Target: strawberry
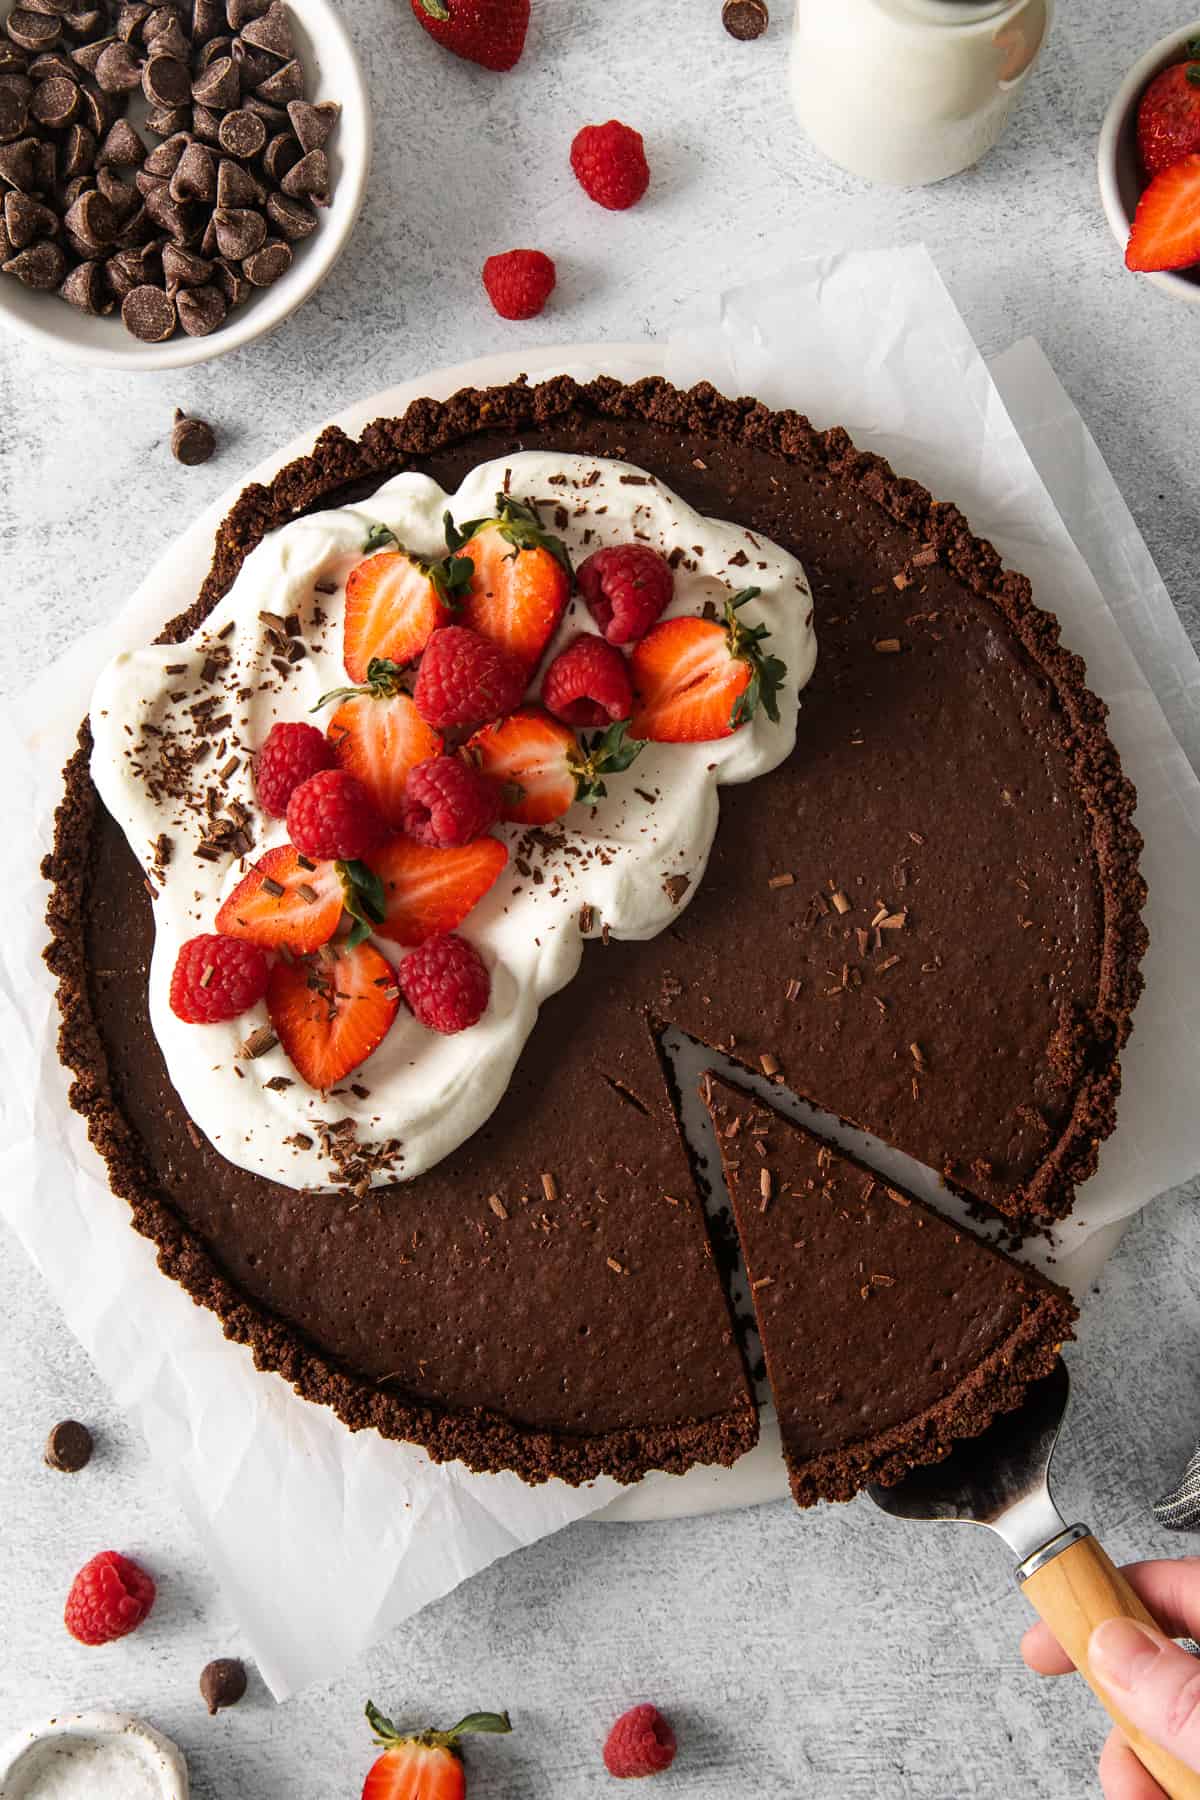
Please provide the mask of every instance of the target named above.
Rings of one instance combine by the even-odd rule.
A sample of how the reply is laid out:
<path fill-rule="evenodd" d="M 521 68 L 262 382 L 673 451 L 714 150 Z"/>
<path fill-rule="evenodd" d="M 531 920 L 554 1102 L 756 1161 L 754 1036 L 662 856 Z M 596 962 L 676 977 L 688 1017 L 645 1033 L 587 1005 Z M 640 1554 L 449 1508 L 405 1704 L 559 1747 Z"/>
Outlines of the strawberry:
<path fill-rule="evenodd" d="M 1147 86 L 1139 105 L 1137 120 L 1137 141 L 1141 161 L 1148 174 L 1153 176 L 1190 154 L 1200 153 L 1200 38 L 1186 45 L 1189 60 L 1174 64 L 1162 70 Z"/>
<path fill-rule="evenodd" d="M 1128 268 L 1139 273 L 1184 268 L 1200 263 L 1200 154 L 1191 154 L 1156 175 L 1141 196 L 1130 235 L 1125 260 Z"/>
<path fill-rule="evenodd" d="M 433 631 L 448 622 L 471 575 L 471 569 L 452 556 L 430 563 L 400 548 L 367 556 L 351 570 L 347 581 L 344 627 L 344 663 L 353 683 L 368 683 L 371 660 L 383 658 L 396 665 L 411 663 L 420 655 Z M 368 549 L 394 537 L 385 527 L 375 527 L 367 541 Z"/>
<path fill-rule="evenodd" d="M 483 835 L 460 847 L 436 848 L 399 835 L 371 857 L 372 868 L 382 883 L 382 916 L 379 933 L 405 946 L 417 945 L 436 934 L 453 931 L 492 886 L 509 858 L 506 846 L 493 836 Z"/>
<path fill-rule="evenodd" d="M 530 0 L 411 0 L 413 13 L 429 35 L 455 54 L 490 70 L 503 73 L 515 66 L 523 51 L 530 15 Z"/>
<path fill-rule="evenodd" d="M 626 738 L 624 721 L 588 742 L 578 740 L 572 730 L 540 708 L 531 705 L 474 734 L 463 751 L 483 771 L 503 785 L 503 820 L 529 825 L 545 824 L 562 816 L 576 800 L 591 802 L 607 795 L 603 775 L 626 771 L 643 747 L 643 743 Z"/>
<path fill-rule="evenodd" d="M 544 531 L 535 510 L 499 493 L 495 518 L 474 520 L 457 529 L 448 512 L 445 516 L 446 538 L 450 551 L 468 561 L 472 570 L 462 603 L 461 622 L 509 649 L 532 673 L 560 619 L 570 593 L 572 573 L 568 554 L 560 539 Z"/>
<path fill-rule="evenodd" d="M 708 741 L 732 735 L 761 707 L 772 721 L 778 721 L 778 691 L 787 671 L 780 659 L 763 653 L 762 642 L 769 634 L 765 625 L 747 626 L 738 618 L 739 610 L 761 591 L 749 586 L 726 602 L 724 621 L 687 615 L 662 621 L 634 646 L 630 661 L 636 702 L 629 729 L 639 737 L 660 742 Z"/>
<path fill-rule="evenodd" d="M 468 1715 L 449 1731 L 428 1730 L 410 1734 L 402 1733 L 368 1701 L 365 1713 L 374 1733 L 374 1741 L 383 1751 L 369 1770 L 360 1800 L 464 1800 L 467 1785 L 458 1742 L 464 1735 L 482 1733 L 507 1734 L 512 1730 L 508 1714 L 480 1713 Z"/>
<path fill-rule="evenodd" d="M 410 695 L 399 686 L 402 670 L 398 664 L 385 658 L 371 658 L 363 685 L 332 690 L 320 698 L 314 711 L 336 701 L 340 702 L 328 725 L 327 735 L 339 765 L 360 780 L 388 824 L 397 829 L 401 826 L 405 787 L 410 769 L 441 754 L 442 738 L 421 718 Z"/>
<path fill-rule="evenodd" d="M 315 1089 L 326 1092 L 369 1057 L 383 1039 L 396 1016 L 400 996 L 394 969 L 371 945 L 347 941 L 303 959 L 281 958 L 273 967 L 266 997 L 269 1018 L 284 1050 L 304 1080 Z"/>
<path fill-rule="evenodd" d="M 289 844 L 265 852 L 220 908 L 215 922 L 219 934 L 248 941 L 264 948 L 286 948 L 300 954 L 312 951 L 332 938 L 339 925 L 345 901 L 345 883 L 337 864 L 305 858 Z"/>

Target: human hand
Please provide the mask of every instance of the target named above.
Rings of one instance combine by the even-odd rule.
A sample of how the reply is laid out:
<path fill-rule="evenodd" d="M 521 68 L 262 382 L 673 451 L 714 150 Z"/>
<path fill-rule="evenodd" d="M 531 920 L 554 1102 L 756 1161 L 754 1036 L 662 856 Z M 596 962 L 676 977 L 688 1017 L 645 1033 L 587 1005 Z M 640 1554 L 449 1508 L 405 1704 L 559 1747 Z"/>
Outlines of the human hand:
<path fill-rule="evenodd" d="M 1200 1662 L 1158 1631 L 1124 1619 L 1110 1619 L 1095 1627 L 1087 1649 L 1091 1671 L 1127 1720 L 1189 1767 L 1200 1771 Z M 1122 1573 L 1167 1634 L 1200 1636 L 1200 1556 L 1127 1565 Z M 1164 1800 L 1163 1790 L 1140 1763 L 1121 1731 L 1114 1727 L 1100 1756 L 1099 1775 L 1106 1800 Z M 1074 1666 L 1045 1624 L 1038 1621 L 1024 1635 L 1020 1649 L 1028 1666 L 1041 1675 L 1070 1673 Z"/>

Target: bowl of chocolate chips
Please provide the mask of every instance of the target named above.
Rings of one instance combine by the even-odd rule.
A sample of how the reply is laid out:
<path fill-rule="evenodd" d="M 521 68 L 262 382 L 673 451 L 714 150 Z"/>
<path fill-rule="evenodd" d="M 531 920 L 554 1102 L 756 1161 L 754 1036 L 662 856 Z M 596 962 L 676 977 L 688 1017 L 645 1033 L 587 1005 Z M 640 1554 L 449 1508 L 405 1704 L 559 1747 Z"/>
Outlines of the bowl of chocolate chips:
<path fill-rule="evenodd" d="M 316 290 L 349 237 L 364 197 L 371 147 L 369 100 L 356 52 L 333 0 L 0 0 L 0 321 L 48 350 L 71 360 L 125 369 L 178 367 L 208 359 L 269 331 Z"/>

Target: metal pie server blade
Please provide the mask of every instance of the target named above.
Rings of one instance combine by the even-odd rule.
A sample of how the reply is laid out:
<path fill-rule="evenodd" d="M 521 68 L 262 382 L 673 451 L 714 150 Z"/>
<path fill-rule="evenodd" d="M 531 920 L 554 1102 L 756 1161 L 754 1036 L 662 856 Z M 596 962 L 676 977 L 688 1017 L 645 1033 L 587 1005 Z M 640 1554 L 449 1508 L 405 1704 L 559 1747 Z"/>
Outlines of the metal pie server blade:
<path fill-rule="evenodd" d="M 1105 1618 L 1124 1617 L 1152 1625 L 1156 1623 L 1085 1524 L 1066 1525 L 1052 1498 L 1049 1480 L 1051 1461 L 1070 1393 L 1066 1366 L 1060 1359 L 1049 1376 L 1030 1387 L 1020 1409 L 1001 1416 L 980 1436 L 958 1442 L 943 1461 L 915 1469 L 894 1486 L 871 1485 L 867 1491 L 878 1508 L 899 1519 L 924 1522 L 959 1522 L 983 1525 L 1001 1537 L 1017 1560 L 1016 1576 L 1023 1593 L 1039 1613 L 1170 1800 L 1200 1800 L 1200 1777 L 1126 1720 L 1090 1671 L 1087 1652 L 1091 1631 Z"/>

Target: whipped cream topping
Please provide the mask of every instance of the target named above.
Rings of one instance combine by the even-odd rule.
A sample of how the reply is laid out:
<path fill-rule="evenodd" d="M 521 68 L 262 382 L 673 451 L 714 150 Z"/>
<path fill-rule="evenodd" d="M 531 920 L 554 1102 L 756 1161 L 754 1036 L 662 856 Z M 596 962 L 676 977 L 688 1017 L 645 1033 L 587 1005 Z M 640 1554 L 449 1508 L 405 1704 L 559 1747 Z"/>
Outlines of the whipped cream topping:
<path fill-rule="evenodd" d="M 423 474 L 399 474 L 362 502 L 296 520 L 267 537 L 247 558 L 230 591 L 189 641 L 119 655 L 98 681 L 91 714 L 94 784 L 146 872 L 156 923 L 148 993 L 151 1021 L 173 1083 L 192 1120 L 224 1157 L 247 1170 L 297 1189 L 344 1185 L 347 1141 L 358 1147 L 374 1183 L 417 1176 L 473 1135 L 499 1103 L 543 1000 L 569 982 L 579 966 L 584 935 L 645 940 L 668 926 L 697 890 L 716 831 L 719 786 L 751 780 L 779 765 L 794 747 L 799 694 L 816 664 L 811 591 L 797 559 L 739 526 L 704 518 L 647 473 L 611 460 L 533 450 L 478 466 L 452 496 Z M 740 616 L 771 629 L 766 648 L 787 665 L 776 724 L 761 711 L 729 738 L 694 744 L 649 744 L 628 772 L 608 777 L 608 797 L 595 805 L 578 803 L 550 827 L 497 826 L 511 853 L 496 884 L 459 927 L 492 971 L 491 1003 L 478 1025 L 453 1037 L 424 1030 L 403 1006 L 379 1049 L 327 1096 L 308 1088 L 278 1045 L 253 1059 L 238 1054 L 256 1027 L 269 1025 L 265 1004 L 226 1024 L 186 1025 L 169 1010 L 169 983 L 181 943 L 214 927 L 216 913 L 258 853 L 286 841 L 286 826 L 259 811 L 253 786 L 252 755 L 277 720 L 303 720 L 322 694 L 347 682 L 341 656 L 345 582 L 373 525 L 386 524 L 408 550 L 433 558 L 444 554 L 443 513 L 460 521 L 492 514 L 501 489 L 537 507 L 577 563 L 599 547 L 637 539 L 675 556 L 675 595 L 667 615 L 696 614 L 749 585 L 761 589 Z M 591 620 L 580 595 L 573 595 L 544 661 Z M 406 951 L 377 935 L 377 947 L 395 963 Z"/>

